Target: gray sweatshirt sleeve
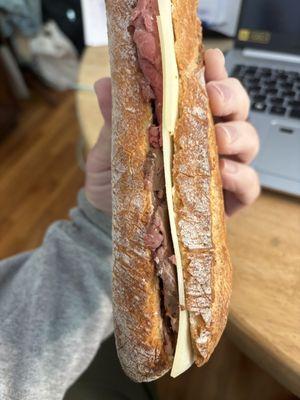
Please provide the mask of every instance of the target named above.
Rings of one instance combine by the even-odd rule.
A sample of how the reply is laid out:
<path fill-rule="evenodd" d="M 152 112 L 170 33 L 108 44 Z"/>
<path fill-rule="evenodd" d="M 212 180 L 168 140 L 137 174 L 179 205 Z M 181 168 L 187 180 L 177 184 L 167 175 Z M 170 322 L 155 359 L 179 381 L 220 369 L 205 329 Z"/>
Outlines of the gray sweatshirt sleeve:
<path fill-rule="evenodd" d="M 32 252 L 22 254 L 0 262 L 0 398 L 7 400 L 61 400 L 68 388 L 90 364 L 101 343 L 112 331 L 111 278 L 111 218 L 91 207 L 81 191 L 78 201 L 78 207 L 70 211 L 71 221 L 56 222 L 48 229 L 41 247 Z"/>

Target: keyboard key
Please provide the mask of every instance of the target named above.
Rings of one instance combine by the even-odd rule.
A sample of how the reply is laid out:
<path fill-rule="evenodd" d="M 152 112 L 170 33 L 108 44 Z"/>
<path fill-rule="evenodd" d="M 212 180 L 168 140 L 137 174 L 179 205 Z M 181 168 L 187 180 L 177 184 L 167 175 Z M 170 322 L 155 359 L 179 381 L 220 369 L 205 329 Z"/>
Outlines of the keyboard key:
<path fill-rule="evenodd" d="M 293 89 L 293 83 L 281 82 L 280 81 L 280 86 L 285 90 L 289 91 Z"/>
<path fill-rule="evenodd" d="M 248 78 L 248 83 L 251 85 L 258 85 L 260 83 L 260 79 L 256 78 L 250 78 L 249 80 Z"/>
<path fill-rule="evenodd" d="M 261 71 L 264 73 L 268 72 L 272 72 L 273 71 L 269 68 L 261 68 Z"/>
<path fill-rule="evenodd" d="M 241 82 L 245 89 L 248 91 L 248 90 L 251 86 L 248 82 L 247 80 L 242 80 Z"/>
<path fill-rule="evenodd" d="M 237 77 L 241 75 L 241 71 L 242 72 L 244 71 L 244 67 L 241 65 L 236 65 L 231 74 L 231 76 Z"/>
<path fill-rule="evenodd" d="M 300 108 L 296 109 L 292 109 L 290 113 L 290 117 L 295 118 L 296 118 L 300 119 Z"/>
<path fill-rule="evenodd" d="M 268 88 L 271 88 L 276 87 L 277 81 L 272 79 L 271 80 L 267 80 L 264 82 Z"/>
<path fill-rule="evenodd" d="M 252 109 L 259 111 L 265 111 L 267 104 L 265 104 L 265 96 L 270 96 L 269 99 L 272 106 L 273 112 L 282 115 L 282 107 L 286 98 L 291 101 L 296 101 L 297 103 L 290 103 L 290 107 L 298 109 L 298 101 L 300 101 L 300 76 L 299 72 L 257 67 L 252 65 L 247 65 L 237 64 L 230 74 L 240 80 L 249 94 L 253 102 L 252 105 Z"/>
<path fill-rule="evenodd" d="M 245 73 L 245 74 L 251 76 L 255 75 L 256 71 L 257 71 L 257 67 L 252 66 L 248 66 L 247 68 L 246 66 Z"/>
<path fill-rule="evenodd" d="M 288 74 L 284 73 L 280 73 L 276 75 L 276 79 L 279 79 L 280 81 L 284 81 L 288 80 L 289 77 Z"/>
<path fill-rule="evenodd" d="M 266 96 L 264 95 L 256 95 L 254 96 L 253 97 L 253 101 L 256 103 L 260 103 L 265 101 L 266 100 Z"/>
<path fill-rule="evenodd" d="M 270 100 L 271 104 L 281 106 L 283 104 L 284 100 L 283 98 L 276 97 L 272 97 Z"/>
<path fill-rule="evenodd" d="M 289 79 L 294 80 L 298 80 L 298 78 L 300 82 L 300 74 L 296 72 L 291 71 L 287 71 L 287 72 Z"/>
<path fill-rule="evenodd" d="M 282 97 L 294 97 L 296 96 L 296 92 L 291 90 L 289 91 L 283 91 L 282 93 Z"/>
<path fill-rule="evenodd" d="M 258 86 L 250 86 L 248 89 L 248 93 L 250 94 L 254 94 L 252 95 L 259 93 L 261 88 Z"/>
<path fill-rule="evenodd" d="M 266 104 L 262 102 L 257 102 L 256 104 L 255 101 L 252 105 L 252 110 L 260 112 L 262 112 L 266 110 Z"/>
<path fill-rule="evenodd" d="M 271 77 L 272 73 L 271 69 L 267 68 L 261 68 L 257 70 L 257 75 L 261 77 Z"/>
<path fill-rule="evenodd" d="M 271 95 L 275 95 L 273 96 L 277 95 L 278 91 L 277 89 L 273 88 L 267 88 L 265 91 L 265 93 Z"/>
<path fill-rule="evenodd" d="M 286 110 L 284 107 L 274 106 L 273 106 L 270 111 L 272 114 L 283 115 L 285 114 Z"/>
<path fill-rule="evenodd" d="M 288 105 L 293 107 L 294 108 L 300 108 L 300 100 L 292 100 L 288 102 Z"/>

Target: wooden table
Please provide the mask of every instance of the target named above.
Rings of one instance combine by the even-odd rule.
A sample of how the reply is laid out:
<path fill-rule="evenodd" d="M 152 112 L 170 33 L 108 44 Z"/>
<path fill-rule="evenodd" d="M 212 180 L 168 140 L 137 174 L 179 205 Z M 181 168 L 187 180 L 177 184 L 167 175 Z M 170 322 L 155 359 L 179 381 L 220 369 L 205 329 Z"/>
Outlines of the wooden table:
<path fill-rule="evenodd" d="M 293 393 L 300 396 L 300 205 L 299 200 L 280 194 L 264 191 L 254 206 L 242 211 L 228 222 L 229 243 L 234 267 L 234 281 L 228 332 L 239 348 Z M 82 90 L 78 92 L 77 101 L 78 115 L 83 135 L 88 147 L 92 146 L 95 142 L 103 122 L 99 112 L 95 94 L 91 91 Z M 107 49 L 103 48 L 87 48 L 83 57 L 79 77 L 79 85 L 92 88 L 94 82 L 101 77 L 109 75 L 109 69 Z M 219 47 L 223 50 L 230 48 L 232 42 L 227 40 L 220 42 L 209 42 L 206 47 Z"/>

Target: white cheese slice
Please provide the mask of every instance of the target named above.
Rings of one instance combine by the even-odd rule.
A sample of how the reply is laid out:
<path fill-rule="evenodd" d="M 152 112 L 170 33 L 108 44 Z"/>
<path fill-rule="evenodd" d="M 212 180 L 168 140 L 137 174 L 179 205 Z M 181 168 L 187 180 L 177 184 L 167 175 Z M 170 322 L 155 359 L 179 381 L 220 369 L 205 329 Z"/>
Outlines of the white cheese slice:
<path fill-rule="evenodd" d="M 189 325 L 189 318 L 185 303 L 185 294 L 184 287 L 182 263 L 177 233 L 173 200 L 172 170 L 173 152 L 173 138 L 178 112 L 179 90 L 179 82 L 175 51 L 173 26 L 172 17 L 172 5 L 171 0 L 158 0 L 159 10 L 160 15 L 157 18 L 162 55 L 163 73 L 163 118 L 162 127 L 163 149 L 164 168 L 166 189 L 166 193 L 171 233 L 176 261 L 177 269 L 178 284 L 180 311 L 179 312 L 179 324 L 177 341 L 173 364 L 171 372 L 171 377 L 176 377 L 188 369 L 194 362 L 194 356 L 191 344 Z"/>

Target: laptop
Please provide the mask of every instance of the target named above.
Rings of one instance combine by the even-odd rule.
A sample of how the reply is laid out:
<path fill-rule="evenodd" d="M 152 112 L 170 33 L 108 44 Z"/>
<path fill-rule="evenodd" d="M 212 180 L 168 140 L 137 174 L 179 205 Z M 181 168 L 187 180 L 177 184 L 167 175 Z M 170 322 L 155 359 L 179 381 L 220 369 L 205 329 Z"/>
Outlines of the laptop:
<path fill-rule="evenodd" d="M 261 183 L 263 187 L 290 194 L 300 196 L 300 21 L 300 0 L 244 0 L 242 5 L 239 23 L 234 48 L 226 54 L 226 64 L 230 75 L 239 79 L 247 90 L 251 100 L 250 120 L 259 133 L 261 144 L 260 152 L 253 164 L 260 176 Z"/>

